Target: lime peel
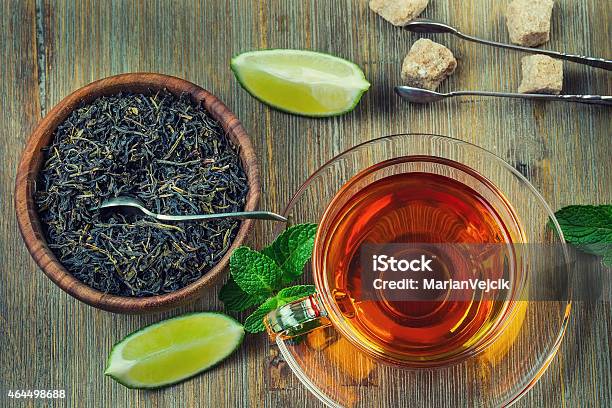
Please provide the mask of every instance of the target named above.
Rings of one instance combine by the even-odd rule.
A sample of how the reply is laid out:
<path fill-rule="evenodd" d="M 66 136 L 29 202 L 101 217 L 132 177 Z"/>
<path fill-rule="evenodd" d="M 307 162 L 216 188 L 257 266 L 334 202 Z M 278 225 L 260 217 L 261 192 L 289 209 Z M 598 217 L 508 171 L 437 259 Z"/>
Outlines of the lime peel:
<path fill-rule="evenodd" d="M 285 112 L 312 117 L 324 117 L 340 115 L 352 111 L 370 86 L 362 70 L 355 64 L 344 59 L 327 54 L 306 50 L 274 49 L 248 52 L 237 55 L 231 59 L 231 68 L 242 87 L 260 101 Z"/>
<path fill-rule="evenodd" d="M 202 312 L 187 314 L 153 324 L 137 331 L 129 335 L 114 346 L 109 356 L 105 373 L 128 388 L 157 388 L 173 384 L 194 376 L 216 365 L 234 352 L 240 345 L 244 337 L 244 330 L 242 325 L 232 318 L 220 313 Z"/>

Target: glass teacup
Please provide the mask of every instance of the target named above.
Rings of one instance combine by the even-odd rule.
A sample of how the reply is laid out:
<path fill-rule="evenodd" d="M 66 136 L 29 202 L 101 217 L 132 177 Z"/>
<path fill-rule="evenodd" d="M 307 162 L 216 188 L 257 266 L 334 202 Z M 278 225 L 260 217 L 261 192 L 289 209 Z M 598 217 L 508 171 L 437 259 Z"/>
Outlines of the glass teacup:
<path fill-rule="evenodd" d="M 317 294 L 277 309 L 265 318 L 268 330 L 279 346 L 283 355 L 301 380 L 322 400 L 330 405 L 370 405 L 380 398 L 390 398 L 398 406 L 410 405 L 397 394 L 397 387 L 404 381 L 424 381 L 423 386 L 434 391 L 429 396 L 432 406 L 453 406 L 469 404 L 503 405 L 523 394 L 540 376 L 556 351 L 565 328 L 570 306 L 569 271 L 544 267 L 533 260 L 534 250 L 516 250 L 516 244 L 555 244 L 561 258 L 557 265 L 569 265 L 561 234 L 548 205 L 522 175 L 498 157 L 480 148 L 458 140 L 432 135 L 395 135 L 374 140 L 358 146 L 333 159 L 315 173 L 295 195 L 284 213 L 297 222 L 319 222 L 319 227 L 311 266 Z M 509 289 L 486 294 L 478 291 L 412 291 L 407 298 L 393 298 L 393 291 L 367 290 L 378 275 L 365 273 L 368 264 L 361 259 L 373 244 L 375 251 L 423 252 L 438 260 L 437 278 L 457 277 L 457 271 L 448 271 L 448 265 L 457 266 L 457 259 L 474 259 L 469 269 L 486 261 L 487 266 L 473 276 L 504 278 L 510 283 Z M 437 187 L 450 181 L 448 195 L 452 197 L 469 191 L 471 207 L 482 205 L 469 216 L 470 208 L 461 208 L 468 221 L 457 239 L 445 240 L 421 233 L 413 213 L 397 213 L 411 196 L 407 192 L 429 191 L 419 200 L 432 205 L 404 205 L 422 212 L 425 219 L 445 201 L 431 201 Z M 382 197 L 401 203 L 387 212 L 380 209 L 370 217 L 358 216 L 369 196 L 367 191 L 378 184 L 389 184 Z M 539 293 L 552 273 L 565 282 L 560 287 L 565 292 L 552 298 Z M 438 309 L 445 305 L 457 310 L 452 320 L 444 319 L 451 312 Z M 394 231 L 412 231 L 414 235 L 401 237 L 385 234 Z M 330 379 L 344 378 L 345 386 L 330 386 Z M 442 216 L 429 217 L 436 221 L 453 219 L 442 210 Z M 461 382 L 464 392 L 452 391 L 453 382 Z M 348 238 L 368 245 L 347 245 Z M 402 182 L 386 183 L 393 177 L 403 178 Z M 540 329 L 534 333 L 530 322 L 536 322 Z M 404 245 L 399 248 L 384 246 L 391 243 Z M 368 400 L 360 393 L 367 386 Z M 468 235 L 471 228 L 483 234 Z M 429 336 L 439 326 L 446 328 Z M 389 323 L 394 312 L 396 320 L 394 324 Z"/>

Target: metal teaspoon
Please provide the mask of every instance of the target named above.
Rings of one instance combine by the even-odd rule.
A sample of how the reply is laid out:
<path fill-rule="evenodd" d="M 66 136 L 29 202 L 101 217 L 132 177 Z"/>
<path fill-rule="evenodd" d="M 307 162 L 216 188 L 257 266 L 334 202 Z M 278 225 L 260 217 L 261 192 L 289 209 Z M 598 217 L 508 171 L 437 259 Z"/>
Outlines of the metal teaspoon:
<path fill-rule="evenodd" d="M 424 104 L 439 101 L 446 98 L 461 96 L 484 96 L 542 100 L 548 100 L 572 102 L 577 102 L 589 104 L 612 106 L 612 96 L 580 95 L 561 95 L 539 94 L 506 93 L 500 92 L 478 91 L 458 91 L 446 93 L 441 93 L 424 89 L 406 86 L 396 86 L 395 90 L 398 95 L 410 102 Z"/>
<path fill-rule="evenodd" d="M 415 19 L 403 27 L 407 30 L 418 33 L 449 33 L 457 36 L 463 39 L 474 42 L 502 48 L 511 49 L 529 53 L 547 55 L 554 58 L 561 59 L 608 70 L 612 70 L 612 60 L 569 54 L 553 51 L 526 47 L 497 42 L 483 39 L 468 35 L 461 32 L 457 29 L 447 24 L 425 19 Z"/>
<path fill-rule="evenodd" d="M 123 196 L 104 201 L 97 209 L 120 207 L 128 207 L 135 208 L 147 215 L 162 221 L 184 221 L 207 220 L 226 218 L 255 219 L 259 219 L 276 221 L 287 222 L 286 218 L 280 215 L 266 211 L 252 211 L 210 214 L 188 215 L 167 215 L 154 213 L 148 210 L 141 201 L 135 198 Z"/>

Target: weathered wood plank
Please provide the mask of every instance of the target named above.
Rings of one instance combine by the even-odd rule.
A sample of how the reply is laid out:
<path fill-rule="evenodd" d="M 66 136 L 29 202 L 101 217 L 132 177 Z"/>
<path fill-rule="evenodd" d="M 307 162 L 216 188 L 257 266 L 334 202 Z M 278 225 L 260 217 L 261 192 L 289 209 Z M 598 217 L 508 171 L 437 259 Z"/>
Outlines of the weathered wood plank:
<path fill-rule="evenodd" d="M 529 177 L 555 208 L 572 203 L 612 202 L 612 151 L 610 110 L 597 107 L 504 100 L 463 99 L 426 107 L 404 104 L 391 90 L 398 83 L 401 60 L 416 37 L 389 25 L 368 10 L 366 1 L 227 0 L 223 1 L 39 1 L 44 80 L 38 87 L 35 2 L 1 2 L 2 54 L 0 93 L 0 121 L 5 129 L 0 148 L 7 169 L 0 174 L 2 197 L 9 197 L 22 144 L 44 107 L 51 107 L 71 91 L 95 79 L 122 72 L 153 71 L 179 76 L 205 87 L 221 98 L 241 119 L 260 155 L 264 195 L 262 208 L 280 211 L 301 182 L 321 164 L 352 145 L 379 136 L 407 131 L 446 134 L 481 145 L 497 153 Z M 1 201 L 2 267 L 0 293 L 2 340 L 2 372 L 8 386 L 66 388 L 71 404 L 87 401 L 90 406 L 316 406 L 320 405 L 275 357 L 264 336 L 251 337 L 237 354 L 212 372 L 166 390 L 147 392 L 127 390 L 102 375 L 104 360 L 113 343 L 126 334 L 150 322 L 188 310 L 221 310 L 213 288 L 203 300 L 173 313 L 151 316 L 116 316 L 82 305 L 56 288 L 34 266 L 18 236 L 11 201 Z M 282 47 L 315 49 L 347 57 L 362 66 L 373 86 L 355 112 L 339 118 L 317 120 L 295 117 L 268 109 L 240 89 L 227 66 L 232 55 L 245 50 Z M 578 406 L 588 402 L 601 406 L 612 405 L 610 357 L 612 318 L 609 303 L 576 306 L 569 331 L 559 356 L 537 386 L 517 406 Z M 552 40 L 546 47 L 597 56 L 611 57 L 610 2 L 594 0 L 560 0 L 554 14 Z M 520 82 L 519 54 L 487 48 L 447 36 L 430 37 L 451 47 L 459 59 L 459 69 L 442 89 L 515 90 Z M 508 41 L 502 13 L 505 1 L 481 0 L 470 1 L 433 1 L 423 16 L 452 23 L 468 33 L 497 40 Z M 566 91 L 612 94 L 612 74 L 566 63 Z M 270 240 L 271 228 L 260 224 L 250 242 L 259 248 Z"/>
<path fill-rule="evenodd" d="M 6 397 L 9 389 L 28 387 L 44 382 L 51 386 L 57 383 L 53 374 L 45 379 L 40 378 L 42 373 L 51 373 L 52 357 L 57 355 L 55 350 L 37 342 L 35 338 L 52 336 L 46 321 L 34 319 L 39 309 L 47 307 L 46 292 L 53 290 L 53 284 L 40 278 L 40 273 L 22 244 L 14 213 L 13 196 L 14 180 L 22 148 L 28 135 L 39 120 L 41 114 L 38 80 L 36 32 L 36 16 L 34 2 L 0 2 L 0 62 L 0 123 L 2 127 L 0 139 L 0 156 L 2 163 L 0 174 L 0 274 L 0 349 L 0 397 L 4 406 L 11 402 Z M 22 406 L 33 405 L 30 403 L 21 401 Z"/>

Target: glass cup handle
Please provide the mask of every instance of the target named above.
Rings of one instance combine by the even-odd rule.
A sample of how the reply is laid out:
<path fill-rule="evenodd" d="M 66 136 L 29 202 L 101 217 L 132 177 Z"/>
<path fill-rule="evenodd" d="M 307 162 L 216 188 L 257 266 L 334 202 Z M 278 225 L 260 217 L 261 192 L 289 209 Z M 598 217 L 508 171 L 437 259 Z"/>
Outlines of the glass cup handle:
<path fill-rule="evenodd" d="M 270 312 L 264 319 L 264 323 L 268 333 L 273 340 L 279 336 L 282 338 L 292 338 L 309 332 L 318 328 L 329 326 L 331 323 L 327 316 L 325 309 L 321 307 L 321 303 L 317 294 L 309 296 L 284 305 Z"/>

